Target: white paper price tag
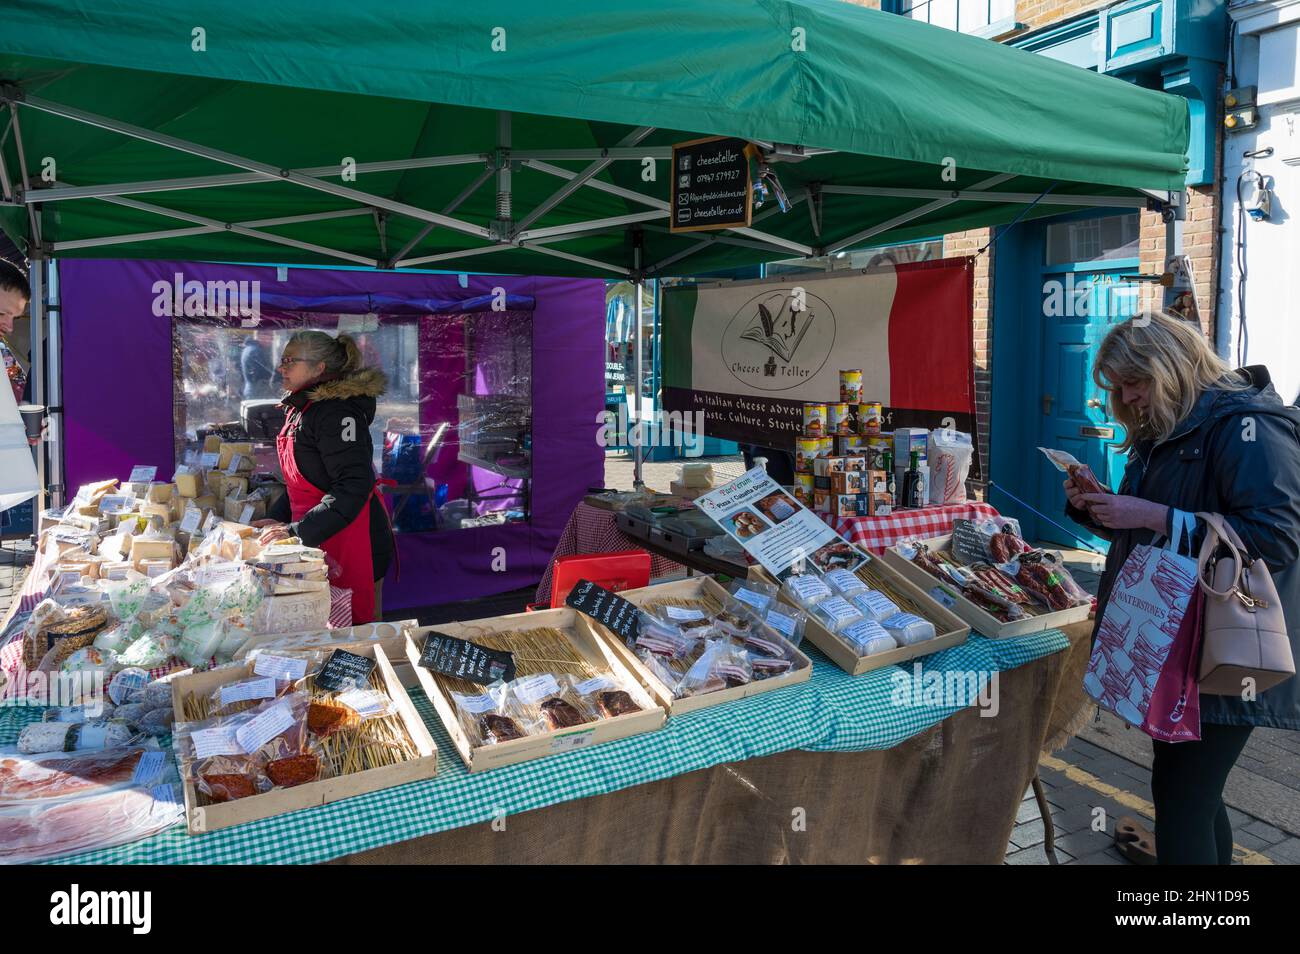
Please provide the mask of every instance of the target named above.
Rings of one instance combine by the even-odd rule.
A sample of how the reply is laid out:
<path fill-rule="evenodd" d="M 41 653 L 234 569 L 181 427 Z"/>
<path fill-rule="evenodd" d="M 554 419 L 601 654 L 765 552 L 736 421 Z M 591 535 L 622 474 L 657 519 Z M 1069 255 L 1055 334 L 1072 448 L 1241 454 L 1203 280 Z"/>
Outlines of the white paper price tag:
<path fill-rule="evenodd" d="M 665 609 L 668 616 L 671 620 L 686 621 L 703 619 L 707 616 L 702 610 L 673 606 L 667 606 Z"/>
<path fill-rule="evenodd" d="M 180 524 L 180 529 L 191 534 L 199 530 L 203 518 L 202 511 L 192 505 L 188 505 Z"/>
<path fill-rule="evenodd" d="M 233 455 L 225 473 L 228 475 L 235 475 L 239 472 L 241 463 L 243 459 L 242 455 Z"/>
<path fill-rule="evenodd" d="M 208 516 L 204 522 L 202 528 L 205 533 L 211 530 L 217 526 L 222 522 L 215 510 L 209 512 Z"/>
<path fill-rule="evenodd" d="M 214 756 L 243 754 L 244 751 L 236 736 L 235 726 L 220 726 L 212 728 L 193 731 L 191 737 L 195 751 L 195 757 L 200 759 Z"/>
<path fill-rule="evenodd" d="M 515 691 L 518 697 L 526 704 L 533 704 L 551 695 L 559 693 L 559 685 L 551 674 L 547 673 L 515 681 Z"/>
<path fill-rule="evenodd" d="M 237 702 L 258 699 L 272 698 L 275 694 L 275 680 L 269 676 L 255 679 L 250 679 L 222 686 L 220 690 L 220 707 L 225 708 Z"/>
<path fill-rule="evenodd" d="M 305 676 L 307 665 L 307 659 L 287 657 L 264 653 L 260 653 L 255 657 L 254 666 L 254 673 L 258 675 L 293 681 L 301 679 Z"/>
<path fill-rule="evenodd" d="M 200 466 L 206 469 L 210 470 L 218 467 L 220 457 L 219 452 L 204 452 L 200 457 Z"/>
<path fill-rule="evenodd" d="M 252 754 L 268 741 L 293 726 L 294 720 L 289 701 L 282 701 L 272 706 L 248 722 L 239 727 L 236 733 L 237 742 L 245 753 Z"/>
<path fill-rule="evenodd" d="M 249 524 L 252 522 L 254 514 L 254 508 L 252 504 L 246 504 L 241 511 L 238 522 L 242 524 Z"/>
<path fill-rule="evenodd" d="M 498 705 L 489 693 L 476 696 L 458 696 L 456 702 L 459 707 L 466 712 L 475 715 L 494 710 Z"/>
<path fill-rule="evenodd" d="M 146 483 L 151 482 L 155 479 L 158 468 L 155 466 L 149 466 L 137 465 L 132 468 L 128 482 L 133 483 Z"/>
<path fill-rule="evenodd" d="M 608 676 L 600 675 L 576 684 L 575 689 L 579 694 L 585 696 L 597 691 L 616 688 L 616 684 Z"/>
<path fill-rule="evenodd" d="M 339 694 L 336 698 L 339 703 L 352 709 L 364 718 L 382 715 L 389 711 L 390 705 L 388 698 L 383 694 L 374 690 L 355 688 Z"/>

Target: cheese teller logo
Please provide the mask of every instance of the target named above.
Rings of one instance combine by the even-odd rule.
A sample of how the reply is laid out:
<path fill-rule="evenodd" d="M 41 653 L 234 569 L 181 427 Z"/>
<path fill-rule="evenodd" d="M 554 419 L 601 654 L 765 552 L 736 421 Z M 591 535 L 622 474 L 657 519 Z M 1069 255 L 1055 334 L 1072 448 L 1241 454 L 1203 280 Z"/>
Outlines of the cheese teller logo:
<path fill-rule="evenodd" d="M 833 349 L 836 335 L 835 312 L 825 300 L 801 287 L 786 289 L 766 289 L 742 305 L 723 331 L 721 349 L 727 369 L 740 382 L 750 388 L 767 391 L 782 391 L 797 387 L 812 378 L 823 368 Z"/>

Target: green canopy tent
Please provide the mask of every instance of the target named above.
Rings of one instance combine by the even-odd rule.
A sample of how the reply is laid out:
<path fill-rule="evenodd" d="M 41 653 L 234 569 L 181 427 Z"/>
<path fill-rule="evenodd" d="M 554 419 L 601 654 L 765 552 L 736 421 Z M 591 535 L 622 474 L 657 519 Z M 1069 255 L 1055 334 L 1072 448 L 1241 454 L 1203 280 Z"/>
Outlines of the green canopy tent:
<path fill-rule="evenodd" d="M 835 0 L 687 0 L 468 4 L 400 2 L 375 9 L 347 0 L 294 0 L 258 6 L 152 0 L 32 0 L 5 10 L 0 52 L 0 225 L 33 257 L 134 257 L 449 268 L 508 273 L 627 277 L 682 275 L 933 235 L 1088 207 L 1162 208 L 1177 246 L 1189 116 L 1184 101 L 1007 47 Z M 736 136 L 755 143 L 784 186 L 790 208 L 771 203 L 755 213 L 752 227 L 705 233 L 668 232 L 670 145 L 706 135 Z M 34 302 L 33 340 L 40 341 L 41 303 Z"/>

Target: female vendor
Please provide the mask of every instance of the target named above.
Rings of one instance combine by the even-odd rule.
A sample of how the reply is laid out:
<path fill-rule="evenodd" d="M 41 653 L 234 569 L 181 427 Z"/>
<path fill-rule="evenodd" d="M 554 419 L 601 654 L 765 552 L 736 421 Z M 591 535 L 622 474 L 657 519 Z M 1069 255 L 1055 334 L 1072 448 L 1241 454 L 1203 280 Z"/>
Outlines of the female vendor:
<path fill-rule="evenodd" d="M 376 398 L 386 390 L 386 377 L 378 368 L 364 367 L 357 343 L 346 333 L 333 337 L 321 331 L 303 330 L 291 336 L 277 368 L 288 394 L 282 399 L 287 418 L 277 440 L 278 457 L 287 490 L 271 509 L 271 519 L 260 521 L 262 545 L 287 537 L 297 537 L 306 545 L 323 549 L 338 569 L 331 568 L 331 584 L 352 589 L 352 618 L 355 625 L 379 619 L 381 584 L 395 550 L 395 542 L 384 503 L 376 489 L 370 426 L 376 414 Z"/>

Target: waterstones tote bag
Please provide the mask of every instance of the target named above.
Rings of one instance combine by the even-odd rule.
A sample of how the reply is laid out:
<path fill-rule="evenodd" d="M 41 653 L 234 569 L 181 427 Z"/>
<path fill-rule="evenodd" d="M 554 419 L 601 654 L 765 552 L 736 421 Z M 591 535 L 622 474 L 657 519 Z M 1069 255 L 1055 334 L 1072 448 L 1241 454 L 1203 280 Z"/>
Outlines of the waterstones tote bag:
<path fill-rule="evenodd" d="M 1200 739 L 1199 694 L 1196 680 L 1202 605 L 1197 562 L 1190 554 L 1191 539 L 1197 520 L 1192 514 L 1174 510 L 1172 536 L 1167 545 L 1136 545 L 1118 574 L 1099 627 L 1084 682 L 1085 691 L 1103 707 L 1162 742 L 1191 741 Z M 1189 555 L 1178 552 L 1185 539 Z"/>

